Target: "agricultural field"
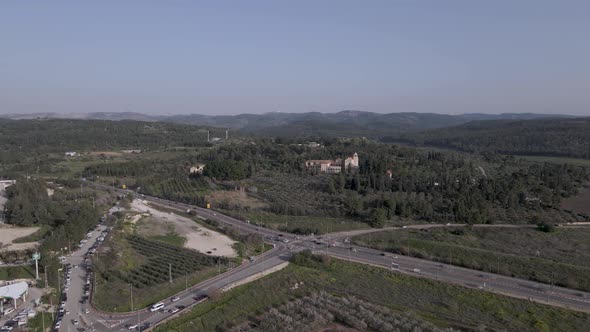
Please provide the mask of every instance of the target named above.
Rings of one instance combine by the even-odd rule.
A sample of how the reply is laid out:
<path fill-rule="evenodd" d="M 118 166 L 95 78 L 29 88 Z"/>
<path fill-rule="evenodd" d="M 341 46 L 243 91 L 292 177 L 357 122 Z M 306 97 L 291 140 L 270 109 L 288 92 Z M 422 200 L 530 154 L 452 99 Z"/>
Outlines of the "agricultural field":
<path fill-rule="evenodd" d="M 265 172 L 258 175 L 254 176 L 252 180 L 257 189 L 252 195 L 270 203 L 270 211 L 278 214 L 315 216 L 320 215 L 332 215 L 338 207 L 337 202 L 333 196 L 323 191 L 327 186 L 328 176 L 315 176 L 304 173 L 283 173 Z"/>
<path fill-rule="evenodd" d="M 158 327 L 155 331 L 216 331 L 229 330 L 250 321 L 257 322 L 266 313 L 289 303 L 323 291 L 336 297 L 351 297 L 369 303 L 368 308 L 379 306 L 395 315 L 408 315 L 416 320 L 440 329 L 451 328 L 460 330 L 523 331 L 586 331 L 590 329 L 590 315 L 547 306 L 530 302 L 429 280 L 412 277 L 379 268 L 310 255 L 303 253 L 294 257 L 291 264 L 284 269 L 258 280 L 223 293 L 200 305 L 178 318 Z M 321 309 L 319 305 L 313 308 Z"/>
<path fill-rule="evenodd" d="M 375 305 L 351 296 L 334 296 L 324 292 L 320 292 L 287 303 L 247 322 L 231 329 L 230 332 L 289 331 L 316 331 L 320 330 L 357 331 L 367 331 L 388 332 L 398 329 L 406 331 L 450 332 L 455 330 L 437 328 L 431 324 L 409 314 L 394 313 L 386 307 Z"/>
<path fill-rule="evenodd" d="M 129 285 L 133 285 L 136 306 L 145 307 L 164 298 L 172 295 L 182 290 L 186 287 L 207 279 L 215 274 L 223 271 L 231 265 L 229 259 L 201 254 L 195 251 L 178 247 L 158 241 L 150 240 L 132 235 L 127 236 L 119 236 L 108 244 L 114 252 L 122 253 L 114 256 L 110 253 L 99 254 L 94 260 L 94 264 L 97 274 L 97 291 L 93 299 L 93 304 L 102 310 L 111 311 L 129 311 Z M 169 283 L 169 270 L 171 266 L 173 283 Z"/>
<path fill-rule="evenodd" d="M 566 164 L 574 165 L 577 166 L 590 167 L 590 159 L 573 158 L 561 157 L 537 156 L 524 156 L 520 155 L 515 157 L 524 159 L 528 161 L 540 163 Z"/>
<path fill-rule="evenodd" d="M 370 228 L 366 223 L 350 219 L 345 217 L 301 216 L 281 215 L 263 211 L 243 211 L 237 212 L 224 210 L 222 212 L 236 217 L 242 220 L 248 220 L 252 223 L 258 225 L 281 231 L 299 234 L 320 234 L 350 230 Z"/>
<path fill-rule="evenodd" d="M 392 252 L 444 262 L 450 264 L 557 285 L 590 291 L 590 241 L 590 228 L 558 228 L 553 232 L 546 233 L 533 228 L 468 228 L 435 228 L 419 230 L 396 230 L 364 235 L 353 238 L 355 244 Z"/>

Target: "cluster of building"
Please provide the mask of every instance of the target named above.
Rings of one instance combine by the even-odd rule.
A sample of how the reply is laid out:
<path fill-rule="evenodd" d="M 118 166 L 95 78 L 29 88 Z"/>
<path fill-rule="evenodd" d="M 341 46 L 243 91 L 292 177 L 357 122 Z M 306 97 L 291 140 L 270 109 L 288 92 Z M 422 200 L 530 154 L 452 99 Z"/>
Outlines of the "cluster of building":
<path fill-rule="evenodd" d="M 347 157 L 346 159 L 326 160 L 308 160 L 304 163 L 307 170 L 313 173 L 322 173 L 335 174 L 343 172 L 343 171 L 349 173 L 356 171 L 359 167 L 359 160 L 358 155 L 356 152 L 351 156 Z"/>

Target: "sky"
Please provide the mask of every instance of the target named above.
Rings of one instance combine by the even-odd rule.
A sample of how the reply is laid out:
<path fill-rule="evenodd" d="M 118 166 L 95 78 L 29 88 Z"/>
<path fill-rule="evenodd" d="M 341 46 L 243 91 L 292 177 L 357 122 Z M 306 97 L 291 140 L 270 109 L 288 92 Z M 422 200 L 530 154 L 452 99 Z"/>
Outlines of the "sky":
<path fill-rule="evenodd" d="M 590 1 L 562 0 L 500 0 L 488 1 L 466 0 L 347 0 L 247 1 L 149 0 L 51 1 L 0 0 L 0 113 L 33 113 L 138 112 L 150 114 L 222 114 L 359 110 L 375 112 L 492 113 L 521 112 L 590 115 Z"/>

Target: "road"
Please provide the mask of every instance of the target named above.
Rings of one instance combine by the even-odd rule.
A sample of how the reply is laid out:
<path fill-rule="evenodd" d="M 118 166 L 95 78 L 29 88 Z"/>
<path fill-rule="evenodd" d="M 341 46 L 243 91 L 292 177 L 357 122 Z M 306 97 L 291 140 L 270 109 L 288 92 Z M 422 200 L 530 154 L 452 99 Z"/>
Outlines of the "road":
<path fill-rule="evenodd" d="M 216 221 L 222 225 L 231 226 L 243 233 L 258 234 L 275 245 L 275 249 L 264 254 L 253 262 L 248 262 L 223 274 L 192 287 L 187 291 L 177 294 L 181 299 L 173 304 L 167 299 L 164 310 L 152 313 L 147 310 L 126 314 L 115 314 L 103 313 L 94 309 L 88 314 L 81 313 L 79 317 L 95 331 L 112 331 L 121 330 L 140 321 L 140 325 L 147 323 L 156 324 L 172 316 L 167 310 L 176 306 L 187 307 L 196 303 L 195 297 L 206 293 L 212 289 L 219 289 L 245 279 L 283 263 L 295 252 L 307 249 L 339 258 L 389 269 L 396 273 L 403 273 L 500 294 L 579 311 L 590 312 L 590 293 L 573 290 L 530 281 L 443 264 L 423 259 L 393 254 L 347 244 L 339 241 L 350 234 L 337 233 L 323 235 L 321 242 L 311 237 L 302 237 L 257 226 L 208 209 L 142 195 L 141 199 L 180 211 L 193 210 L 201 217 Z M 76 293 L 68 294 L 68 305 Z M 132 191 L 116 189 L 121 193 L 133 193 Z M 433 227 L 433 225 L 417 225 L 413 227 Z M 75 259 L 76 255 L 70 258 Z"/>

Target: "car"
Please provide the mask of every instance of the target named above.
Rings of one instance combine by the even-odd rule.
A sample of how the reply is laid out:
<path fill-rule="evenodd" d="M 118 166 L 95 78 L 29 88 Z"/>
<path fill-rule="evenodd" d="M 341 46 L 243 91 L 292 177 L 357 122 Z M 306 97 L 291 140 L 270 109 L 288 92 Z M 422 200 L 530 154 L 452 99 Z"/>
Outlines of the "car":
<path fill-rule="evenodd" d="M 176 308 L 172 308 L 167 311 L 172 314 L 173 314 L 178 312 L 179 310 L 179 309 L 175 307 Z"/>
<path fill-rule="evenodd" d="M 154 312 L 164 308 L 164 303 L 160 302 L 158 303 L 157 303 L 151 306 L 149 310 L 151 311 L 149 312 Z"/>
<path fill-rule="evenodd" d="M 194 299 L 196 301 L 200 301 L 204 300 L 208 298 L 208 296 L 203 294 L 203 295 L 196 296 Z"/>
<path fill-rule="evenodd" d="M 380 253 L 381 256 L 385 256 L 387 254 L 383 253 Z"/>
<path fill-rule="evenodd" d="M 180 297 L 176 296 L 175 296 L 171 298 L 171 302 L 176 302 L 180 300 Z"/>
<path fill-rule="evenodd" d="M 91 311 L 87 308 L 86 308 L 82 311 L 86 314 L 89 314 L 90 312 Z"/>
<path fill-rule="evenodd" d="M 61 327 L 61 320 L 58 320 L 55 324 L 55 328 L 58 329 Z"/>
<path fill-rule="evenodd" d="M 65 310 L 65 314 L 68 315 L 70 314 L 70 311 L 69 310 Z"/>
<path fill-rule="evenodd" d="M 128 324 L 127 329 L 132 330 L 134 330 L 138 328 L 138 325 L 136 324 L 131 324 L 133 325 L 129 325 Z"/>
<path fill-rule="evenodd" d="M 78 325 L 79 323 L 79 321 L 75 319 L 73 320 L 72 321 L 73 326 L 74 325 Z"/>

